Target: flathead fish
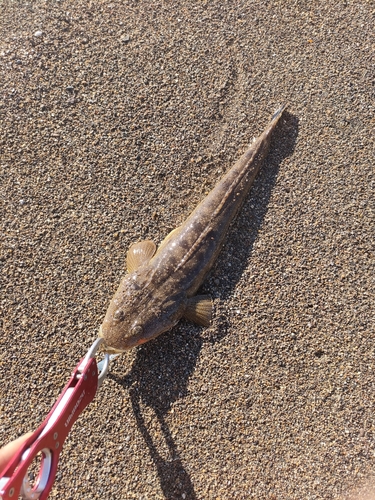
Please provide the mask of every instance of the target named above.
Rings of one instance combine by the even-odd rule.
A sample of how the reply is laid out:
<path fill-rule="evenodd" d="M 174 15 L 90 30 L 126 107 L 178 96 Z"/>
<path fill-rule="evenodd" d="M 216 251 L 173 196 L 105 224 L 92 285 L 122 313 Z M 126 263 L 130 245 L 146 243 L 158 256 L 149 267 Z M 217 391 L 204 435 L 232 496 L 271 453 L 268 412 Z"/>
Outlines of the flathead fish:
<path fill-rule="evenodd" d="M 266 129 L 196 208 L 182 225 L 172 231 L 163 241 L 157 250 L 154 242 L 147 240 L 132 244 L 127 253 L 127 272 L 111 301 L 104 320 L 100 328 L 99 334 L 104 340 L 106 352 L 119 353 L 148 341 L 173 327 L 183 317 L 204 326 L 209 326 L 212 313 L 212 302 L 210 297 L 205 295 L 195 295 L 213 264 L 219 252 L 230 224 L 240 208 L 269 150 L 272 133 L 285 108 L 285 104 L 273 116 Z"/>

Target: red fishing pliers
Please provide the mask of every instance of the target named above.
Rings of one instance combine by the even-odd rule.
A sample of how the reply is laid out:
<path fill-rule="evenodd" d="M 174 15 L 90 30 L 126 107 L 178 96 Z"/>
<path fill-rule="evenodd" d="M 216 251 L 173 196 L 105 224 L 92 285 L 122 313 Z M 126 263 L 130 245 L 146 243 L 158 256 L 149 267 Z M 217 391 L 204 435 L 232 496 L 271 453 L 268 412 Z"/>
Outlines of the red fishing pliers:
<path fill-rule="evenodd" d="M 69 381 L 63 390 L 52 409 L 38 429 L 32 434 L 0 473 L 0 500 L 15 500 L 21 497 L 28 500 L 43 500 L 47 498 L 55 479 L 60 452 L 72 426 L 86 406 L 92 401 L 108 372 L 110 356 L 106 354 L 103 360 L 98 365 L 95 356 L 103 339 L 97 339 L 75 368 Z M 41 459 L 39 473 L 31 485 L 28 470 L 39 453 Z"/>

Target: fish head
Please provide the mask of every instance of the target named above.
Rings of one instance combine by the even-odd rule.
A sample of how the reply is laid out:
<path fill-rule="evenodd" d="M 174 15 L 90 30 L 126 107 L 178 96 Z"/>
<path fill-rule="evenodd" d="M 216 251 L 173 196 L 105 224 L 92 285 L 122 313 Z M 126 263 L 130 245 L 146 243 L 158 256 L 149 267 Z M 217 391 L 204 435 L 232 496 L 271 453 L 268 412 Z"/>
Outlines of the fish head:
<path fill-rule="evenodd" d="M 99 335 L 104 341 L 104 350 L 111 354 L 120 353 L 142 344 L 154 338 L 173 327 L 178 321 L 182 315 L 182 308 L 177 297 L 162 298 L 166 295 L 157 290 L 149 290 L 140 273 L 135 272 L 125 276 L 122 281 L 110 304 L 103 322 L 99 331 Z"/>

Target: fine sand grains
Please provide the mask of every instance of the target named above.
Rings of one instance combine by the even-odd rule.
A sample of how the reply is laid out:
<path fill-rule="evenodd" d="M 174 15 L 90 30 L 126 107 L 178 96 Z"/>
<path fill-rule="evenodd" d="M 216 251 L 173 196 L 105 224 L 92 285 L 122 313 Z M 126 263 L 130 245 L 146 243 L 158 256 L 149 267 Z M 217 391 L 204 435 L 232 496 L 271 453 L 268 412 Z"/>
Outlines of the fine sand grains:
<path fill-rule="evenodd" d="M 133 241 L 148 238 L 158 243 L 189 214 L 199 201 L 263 129 L 273 112 L 285 101 L 290 104 L 277 129 L 268 158 L 203 289 L 215 298 L 215 320 L 208 330 L 182 321 L 174 330 L 114 361 L 111 375 L 75 425 L 65 445 L 51 496 L 61 499 L 249 499 L 356 499 L 355 491 L 375 484 L 374 265 L 374 3 L 367 1 L 303 2 L 251 1 L 40 1 L 30 2 L 2 2 L 0 6 L 1 233 L 0 444 L 40 425 L 77 363 L 94 340 L 108 304 L 124 272 L 125 251 Z"/>

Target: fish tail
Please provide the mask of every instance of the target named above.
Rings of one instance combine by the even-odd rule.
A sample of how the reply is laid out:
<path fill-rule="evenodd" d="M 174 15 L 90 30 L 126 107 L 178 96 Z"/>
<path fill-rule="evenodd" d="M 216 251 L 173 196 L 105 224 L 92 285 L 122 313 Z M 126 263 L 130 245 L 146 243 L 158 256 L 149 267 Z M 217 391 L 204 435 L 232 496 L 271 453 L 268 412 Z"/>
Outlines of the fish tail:
<path fill-rule="evenodd" d="M 276 124 L 281 116 L 283 112 L 286 108 L 288 104 L 286 103 L 285 103 L 275 112 L 271 119 L 271 125 L 276 125 Z"/>

